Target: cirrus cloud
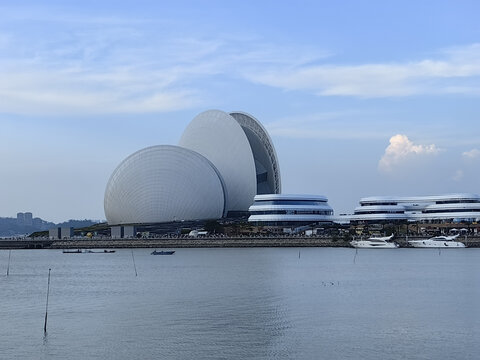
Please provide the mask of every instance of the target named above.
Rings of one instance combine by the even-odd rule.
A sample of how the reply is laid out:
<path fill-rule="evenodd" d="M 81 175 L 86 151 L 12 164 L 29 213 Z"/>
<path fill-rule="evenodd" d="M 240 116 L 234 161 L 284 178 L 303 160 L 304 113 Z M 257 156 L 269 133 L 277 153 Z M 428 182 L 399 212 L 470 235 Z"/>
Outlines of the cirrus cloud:
<path fill-rule="evenodd" d="M 474 159 L 480 157 L 480 150 L 479 150 L 475 148 L 471 150 L 463 152 L 462 155 L 465 158 L 470 159 Z"/>
<path fill-rule="evenodd" d="M 208 85 L 217 83 L 244 81 L 285 90 L 297 90 L 321 96 L 345 96 L 367 98 L 398 97 L 417 95 L 480 95 L 480 42 L 439 51 L 433 54 L 407 60 L 395 59 L 384 62 L 379 61 L 339 63 L 329 49 L 290 43 L 271 42 L 254 35 L 239 35 L 234 32 L 213 33 L 207 29 L 201 29 L 176 31 L 166 19 L 105 17 L 55 12 L 10 10 L 1 8 L 0 21 L 3 26 L 0 33 L 0 112 L 20 114 L 109 113 L 140 113 L 174 111 L 208 103 L 209 97 L 214 97 Z M 38 26 L 39 32 L 22 31 L 24 22 L 34 23 Z"/>
<path fill-rule="evenodd" d="M 478 96 L 480 92 L 480 87 L 473 85 L 468 81 L 480 77 L 480 44 L 476 43 L 470 45 L 443 50 L 433 57 L 421 59 L 415 61 L 340 65 L 332 63 L 325 63 L 318 65 L 304 64 L 300 66 L 295 66 L 269 69 L 247 76 L 253 81 L 266 85 L 281 88 L 287 90 L 299 90 L 311 92 L 319 96 L 353 96 L 367 98 L 400 97 L 429 94 L 437 95 L 446 94 L 471 95 Z"/>
<path fill-rule="evenodd" d="M 390 138 L 390 142 L 378 164 L 379 170 L 383 172 L 392 172 L 396 166 L 401 164 L 415 157 L 426 155 L 434 155 L 442 151 L 434 144 L 429 145 L 415 144 L 405 135 L 401 134 L 397 134 Z"/>

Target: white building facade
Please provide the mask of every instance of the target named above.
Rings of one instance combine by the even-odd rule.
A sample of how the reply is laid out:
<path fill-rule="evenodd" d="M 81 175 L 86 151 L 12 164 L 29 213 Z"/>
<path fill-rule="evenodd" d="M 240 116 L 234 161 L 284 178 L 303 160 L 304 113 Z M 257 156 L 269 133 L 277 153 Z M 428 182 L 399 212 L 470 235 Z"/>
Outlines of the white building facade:
<path fill-rule="evenodd" d="M 343 218 L 352 221 L 362 221 L 366 222 L 383 221 L 415 221 L 473 222 L 480 221 L 480 196 L 476 194 L 466 193 L 458 193 L 454 194 L 449 194 L 433 196 L 398 197 L 392 196 L 378 196 L 362 198 L 360 201 L 360 206 L 356 207 L 353 215 L 340 216 L 339 218 Z"/>
<path fill-rule="evenodd" d="M 110 225 L 158 223 L 180 221 L 218 219 L 237 212 L 246 213 L 256 194 L 268 192 L 281 192 L 280 174 L 278 160 L 271 140 L 263 126 L 252 116 L 242 112 L 227 113 L 219 110 L 208 110 L 196 116 L 186 128 L 177 146 L 167 145 L 152 146 L 135 152 L 120 163 L 111 176 L 106 187 L 104 201 L 105 216 Z"/>
<path fill-rule="evenodd" d="M 257 225 L 284 226 L 298 226 L 316 223 L 329 223 L 333 221 L 333 210 L 328 203 L 328 199 L 324 196 L 318 195 L 299 195 L 277 194 L 264 194 L 255 196 L 253 205 L 249 209 L 250 214 L 248 221 Z"/>

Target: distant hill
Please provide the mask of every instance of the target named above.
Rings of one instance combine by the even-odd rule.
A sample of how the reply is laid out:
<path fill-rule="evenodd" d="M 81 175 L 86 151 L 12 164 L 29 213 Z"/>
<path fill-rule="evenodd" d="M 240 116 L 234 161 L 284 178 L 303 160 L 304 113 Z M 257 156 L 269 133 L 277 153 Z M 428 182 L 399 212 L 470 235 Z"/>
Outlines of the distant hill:
<path fill-rule="evenodd" d="M 21 236 L 29 234 L 35 232 L 48 230 L 55 227 L 75 227 L 73 228 L 87 227 L 99 223 L 99 221 L 91 220 L 76 220 L 72 219 L 58 224 L 51 222 L 46 221 L 40 218 L 33 218 L 30 222 L 26 224 L 25 221 L 20 221 L 16 218 L 4 218 L 0 217 L 0 237 L 8 237 Z"/>

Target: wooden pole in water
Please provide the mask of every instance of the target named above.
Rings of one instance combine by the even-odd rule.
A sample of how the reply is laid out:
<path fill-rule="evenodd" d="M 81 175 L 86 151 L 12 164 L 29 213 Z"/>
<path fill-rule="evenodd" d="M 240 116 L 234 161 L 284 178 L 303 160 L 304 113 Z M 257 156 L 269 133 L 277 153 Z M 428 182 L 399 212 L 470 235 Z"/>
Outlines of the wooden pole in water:
<path fill-rule="evenodd" d="M 137 273 L 135 261 L 133 252 L 133 248 L 131 251 L 132 259 L 133 259 L 134 271 L 135 269 L 135 274 L 137 277 Z"/>
<path fill-rule="evenodd" d="M 6 276 L 9 276 L 9 268 L 10 264 L 11 252 L 11 248 L 9 251 L 8 265 L 7 266 Z"/>
<path fill-rule="evenodd" d="M 48 280 L 47 290 L 46 307 L 45 317 L 44 326 L 44 334 L 46 334 L 47 325 L 48 309 L 49 292 L 50 280 L 50 274 L 51 270 L 49 267 Z"/>

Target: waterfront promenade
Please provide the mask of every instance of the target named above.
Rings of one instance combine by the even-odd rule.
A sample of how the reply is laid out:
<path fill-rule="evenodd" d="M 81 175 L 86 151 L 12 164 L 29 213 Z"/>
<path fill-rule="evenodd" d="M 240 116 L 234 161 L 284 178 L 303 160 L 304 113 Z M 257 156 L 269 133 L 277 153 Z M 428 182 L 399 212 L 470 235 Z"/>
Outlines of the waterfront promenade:
<path fill-rule="evenodd" d="M 254 237 L 204 237 L 200 238 L 182 237 L 169 237 L 141 239 L 122 239 L 102 238 L 62 240 L 34 239 L 13 239 L 0 241 L 0 249 L 74 249 L 79 248 L 83 249 L 88 248 L 207 248 L 230 247 L 350 247 L 349 240 L 348 241 L 343 238 L 327 237 L 303 236 Z M 467 239 L 458 239 L 465 243 L 467 247 L 473 248 L 480 247 L 480 237 L 468 237 Z M 401 247 L 408 247 L 407 239 L 404 237 L 399 237 L 394 239 Z M 408 240 L 422 239 L 426 237 L 408 237 Z"/>

